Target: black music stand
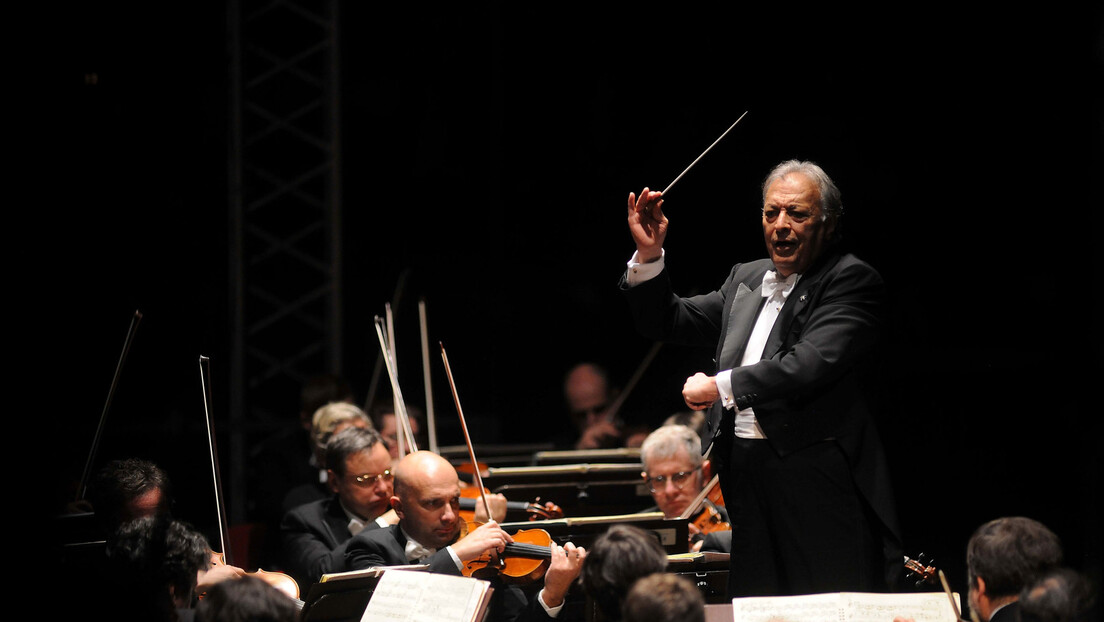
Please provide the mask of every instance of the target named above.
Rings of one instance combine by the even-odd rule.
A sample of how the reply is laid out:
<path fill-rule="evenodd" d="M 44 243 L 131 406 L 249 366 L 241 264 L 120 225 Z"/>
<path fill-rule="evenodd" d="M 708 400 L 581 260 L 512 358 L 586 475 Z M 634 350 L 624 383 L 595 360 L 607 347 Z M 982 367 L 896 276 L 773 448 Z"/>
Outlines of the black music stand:
<path fill-rule="evenodd" d="M 504 494 L 508 499 L 532 501 L 537 498 L 556 503 L 563 511 L 565 516 L 600 516 L 632 513 L 655 504 L 641 476 L 642 466 L 638 463 L 597 463 L 520 467 L 490 468 L 482 478 L 484 486 L 492 492 Z"/>

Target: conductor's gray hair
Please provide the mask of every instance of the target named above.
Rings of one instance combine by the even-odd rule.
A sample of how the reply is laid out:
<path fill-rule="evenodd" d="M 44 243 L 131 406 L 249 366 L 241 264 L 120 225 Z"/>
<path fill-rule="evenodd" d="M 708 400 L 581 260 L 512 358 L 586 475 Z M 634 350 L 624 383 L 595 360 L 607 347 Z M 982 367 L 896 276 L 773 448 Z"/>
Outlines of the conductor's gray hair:
<path fill-rule="evenodd" d="M 819 206 L 825 219 L 830 217 L 838 222 L 843 214 L 841 194 L 835 183 L 819 165 L 809 161 L 787 160 L 777 165 L 766 177 L 762 186 L 762 198 L 765 205 L 767 192 L 772 183 L 793 174 L 801 174 L 812 180 L 818 189 L 820 198 Z"/>

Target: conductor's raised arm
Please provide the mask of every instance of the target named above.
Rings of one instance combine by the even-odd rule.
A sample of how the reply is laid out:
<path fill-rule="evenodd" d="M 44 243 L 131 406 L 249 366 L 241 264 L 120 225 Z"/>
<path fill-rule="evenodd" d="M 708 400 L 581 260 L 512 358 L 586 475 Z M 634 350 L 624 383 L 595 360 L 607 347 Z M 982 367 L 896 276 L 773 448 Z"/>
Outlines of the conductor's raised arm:
<path fill-rule="evenodd" d="M 660 259 L 669 221 L 662 212 L 662 193 L 657 191 L 650 191 L 646 186 L 638 197 L 630 192 L 628 199 L 628 220 L 629 228 L 637 248 L 637 261 L 644 264 Z"/>

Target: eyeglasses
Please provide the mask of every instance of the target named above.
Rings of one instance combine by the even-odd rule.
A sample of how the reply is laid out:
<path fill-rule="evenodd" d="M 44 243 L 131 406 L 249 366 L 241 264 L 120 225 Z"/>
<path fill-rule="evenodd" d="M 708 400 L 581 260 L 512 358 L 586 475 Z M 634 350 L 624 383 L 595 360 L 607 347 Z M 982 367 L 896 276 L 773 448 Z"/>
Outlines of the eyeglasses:
<path fill-rule="evenodd" d="M 699 466 L 692 470 L 679 472 L 668 476 L 647 477 L 647 472 L 643 474 L 651 492 L 655 493 L 665 488 L 668 480 L 675 486 L 675 488 L 681 490 L 686 483 L 689 477 L 702 468 Z"/>
<path fill-rule="evenodd" d="M 375 485 L 378 481 L 391 482 L 394 478 L 392 471 L 389 469 L 377 474 L 365 474 L 357 476 L 354 478 L 357 484 L 364 487 L 370 487 Z"/>
<path fill-rule="evenodd" d="M 788 207 L 780 207 L 769 206 L 762 209 L 764 219 L 769 223 L 774 223 L 782 212 L 785 211 L 791 221 L 799 224 L 804 222 L 809 219 L 812 215 L 811 211 L 793 209 Z"/>

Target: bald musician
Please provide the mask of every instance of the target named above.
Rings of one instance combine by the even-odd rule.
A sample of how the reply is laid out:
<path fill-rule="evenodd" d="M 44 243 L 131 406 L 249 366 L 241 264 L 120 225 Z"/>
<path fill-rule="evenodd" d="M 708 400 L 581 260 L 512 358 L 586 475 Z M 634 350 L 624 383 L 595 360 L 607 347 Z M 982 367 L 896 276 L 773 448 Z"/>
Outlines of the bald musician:
<path fill-rule="evenodd" d="M 487 553 L 494 555 L 502 552 L 513 537 L 492 520 L 461 536 L 461 520 L 459 515 L 460 482 L 455 468 L 445 459 L 429 451 L 419 451 L 407 455 L 398 463 L 394 471 L 392 506 L 399 518 L 399 523 L 388 528 L 362 532 L 350 540 L 346 548 L 346 568 L 350 570 L 409 564 L 428 564 L 430 572 L 461 576 L 464 563 L 479 558 Z M 558 617 L 572 582 L 579 576 L 586 556 L 585 548 L 568 543 L 564 546 L 552 545 L 550 565 L 545 574 L 543 590 L 531 602 L 519 587 L 496 583 L 489 616 L 491 621 L 540 620 Z"/>

